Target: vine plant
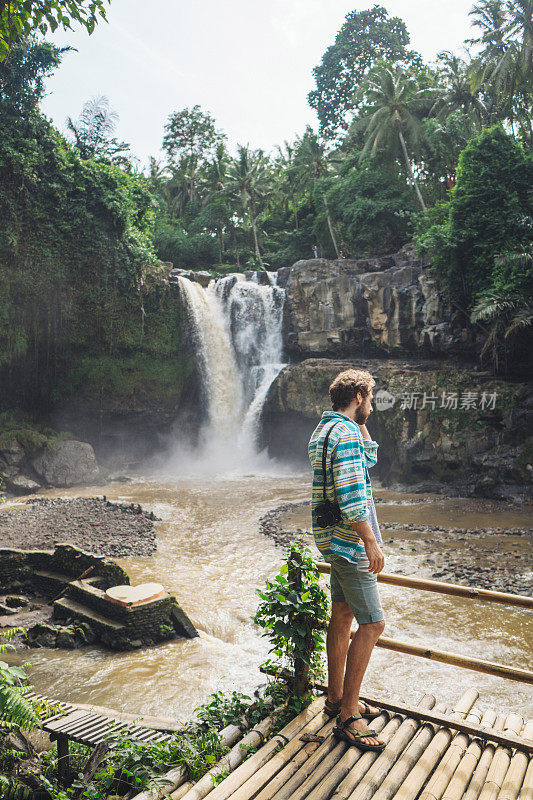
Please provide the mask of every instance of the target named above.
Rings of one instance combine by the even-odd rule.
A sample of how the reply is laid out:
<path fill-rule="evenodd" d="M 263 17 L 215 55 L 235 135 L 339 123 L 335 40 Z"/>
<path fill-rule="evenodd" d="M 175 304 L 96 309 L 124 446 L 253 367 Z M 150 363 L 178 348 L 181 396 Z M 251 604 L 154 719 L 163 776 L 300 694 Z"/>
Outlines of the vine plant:
<path fill-rule="evenodd" d="M 253 620 L 264 629 L 263 635 L 269 637 L 271 644 L 270 652 L 278 659 L 273 662 L 269 659 L 262 667 L 264 671 L 284 676 L 289 671 L 295 696 L 302 696 L 307 692 L 311 680 L 323 677 L 323 666 L 321 656 L 324 650 L 324 632 L 327 623 L 328 607 L 327 595 L 319 583 L 319 573 L 310 550 L 294 542 L 286 554 L 280 572 L 273 581 L 267 580 L 265 589 L 257 592 L 262 601 Z"/>

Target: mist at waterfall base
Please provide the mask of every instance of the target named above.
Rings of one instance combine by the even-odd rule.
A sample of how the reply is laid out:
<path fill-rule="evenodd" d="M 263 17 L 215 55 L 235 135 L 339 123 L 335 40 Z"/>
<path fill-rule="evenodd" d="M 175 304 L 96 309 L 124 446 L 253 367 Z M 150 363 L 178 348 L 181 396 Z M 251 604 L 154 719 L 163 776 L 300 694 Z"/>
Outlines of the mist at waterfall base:
<path fill-rule="evenodd" d="M 284 366 L 282 330 L 285 290 L 277 284 L 277 273 L 262 272 L 242 274 L 236 273 L 210 282 L 206 288 L 184 277 L 179 278 L 180 289 L 188 315 L 188 329 L 201 376 L 203 407 L 197 410 L 202 417 L 197 443 L 193 446 L 184 431 L 178 431 L 163 469 L 167 472 L 182 477 L 210 476 L 214 478 L 250 474 L 280 475 L 293 473 L 295 469 L 269 457 L 265 449 L 259 450 L 261 414 L 268 391 L 273 381 Z"/>

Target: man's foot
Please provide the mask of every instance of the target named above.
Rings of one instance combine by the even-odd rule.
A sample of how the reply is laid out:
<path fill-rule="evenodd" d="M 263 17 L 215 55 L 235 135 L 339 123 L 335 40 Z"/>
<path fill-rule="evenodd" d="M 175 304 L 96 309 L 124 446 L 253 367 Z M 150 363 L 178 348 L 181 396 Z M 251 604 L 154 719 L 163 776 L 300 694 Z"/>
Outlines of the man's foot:
<path fill-rule="evenodd" d="M 337 728 L 333 730 L 335 735 L 356 746 L 360 746 L 364 749 L 381 750 L 385 748 L 385 743 L 370 729 L 359 714 L 348 716 L 341 714 L 337 719 Z M 360 736 L 368 731 L 369 736 Z"/>

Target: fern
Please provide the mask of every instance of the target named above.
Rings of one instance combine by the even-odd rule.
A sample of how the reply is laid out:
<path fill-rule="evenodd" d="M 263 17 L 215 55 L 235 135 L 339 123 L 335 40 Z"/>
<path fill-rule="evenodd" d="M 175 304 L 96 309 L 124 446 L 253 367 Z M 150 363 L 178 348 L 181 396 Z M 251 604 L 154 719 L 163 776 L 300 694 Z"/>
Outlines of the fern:
<path fill-rule="evenodd" d="M 0 661 L 0 734 L 6 734 L 13 730 L 29 730 L 42 725 L 34 704 L 24 696 L 31 688 L 29 684 L 23 667 L 11 666 L 6 661 Z M 25 632 L 23 628 L 13 628 L 0 634 L 0 654 L 15 649 L 12 642 L 16 634 Z"/>

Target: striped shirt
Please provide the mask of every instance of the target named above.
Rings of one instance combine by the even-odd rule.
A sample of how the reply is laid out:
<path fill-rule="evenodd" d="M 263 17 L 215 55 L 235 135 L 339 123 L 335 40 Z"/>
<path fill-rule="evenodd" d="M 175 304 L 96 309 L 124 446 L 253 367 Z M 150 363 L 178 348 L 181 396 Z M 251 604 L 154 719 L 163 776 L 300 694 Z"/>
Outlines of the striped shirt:
<path fill-rule="evenodd" d="M 327 562 L 332 555 L 340 556 L 353 563 L 366 558 L 364 544 L 349 523 L 369 521 L 378 542 L 382 542 L 374 504 L 368 471 L 377 461 L 377 445 L 376 441 L 363 439 L 358 425 L 349 417 L 339 412 L 324 412 L 309 441 L 308 452 L 313 469 L 312 508 L 312 529 L 316 545 Z M 315 508 L 323 499 L 322 451 L 326 433 L 337 422 L 329 437 L 326 458 L 326 497 L 332 501 L 337 500 L 343 516 L 343 521 L 329 528 L 318 528 Z"/>

